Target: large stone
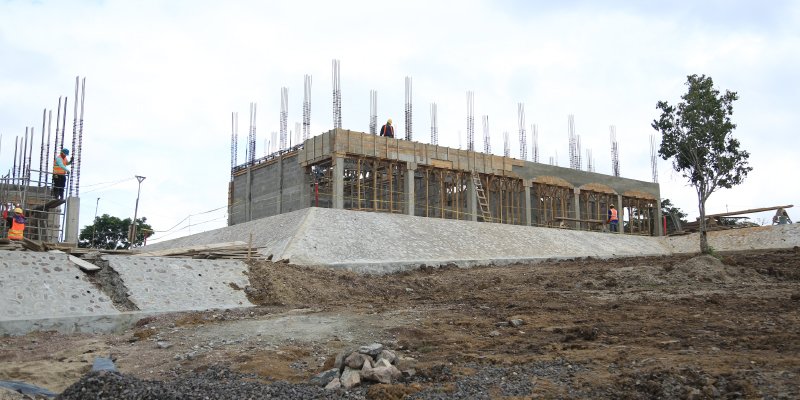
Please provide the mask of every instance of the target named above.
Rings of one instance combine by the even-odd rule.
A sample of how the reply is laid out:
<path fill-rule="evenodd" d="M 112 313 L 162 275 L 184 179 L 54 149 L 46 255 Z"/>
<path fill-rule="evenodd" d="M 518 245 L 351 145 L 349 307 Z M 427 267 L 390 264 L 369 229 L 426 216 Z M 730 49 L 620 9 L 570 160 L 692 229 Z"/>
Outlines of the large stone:
<path fill-rule="evenodd" d="M 399 380 L 402 376 L 402 372 L 392 365 L 387 366 L 380 366 L 366 370 L 361 370 L 361 376 L 363 379 L 377 382 L 386 384 L 390 383 L 394 380 Z"/>
<path fill-rule="evenodd" d="M 391 364 L 395 364 L 397 360 L 397 355 L 393 351 L 384 349 L 381 352 L 377 357 L 377 361 L 379 361 L 382 359 L 386 359 Z"/>
<path fill-rule="evenodd" d="M 359 353 L 366 354 L 370 356 L 374 357 L 380 354 L 383 349 L 384 349 L 382 344 L 378 343 L 374 343 L 366 346 L 361 346 L 359 349 Z"/>
<path fill-rule="evenodd" d="M 339 388 L 342 386 L 341 381 L 339 377 L 334 377 L 325 387 L 326 390 L 334 390 Z"/>
<path fill-rule="evenodd" d="M 346 366 L 340 378 L 341 386 L 346 389 L 349 389 L 356 386 L 360 385 L 361 381 L 361 376 L 360 371 L 347 367 Z"/>
<path fill-rule="evenodd" d="M 392 365 L 391 362 L 384 358 L 381 358 L 376 362 L 375 367 L 388 367 Z"/>
<path fill-rule="evenodd" d="M 358 353 L 352 353 L 345 359 L 344 364 L 345 366 L 355 369 L 361 369 L 364 365 L 366 361 L 371 363 L 372 359 L 369 355 Z"/>
<path fill-rule="evenodd" d="M 339 372 L 339 368 L 333 368 L 328 370 L 321 372 L 310 379 L 309 382 L 310 384 L 322 387 L 328 385 L 334 378 L 338 378 Z"/>
<path fill-rule="evenodd" d="M 355 349 L 353 348 L 346 348 L 339 352 L 335 358 L 334 365 L 333 367 L 339 369 L 341 372 L 344 367 L 345 367 L 345 363 L 344 361 L 349 355 L 355 351 Z"/>

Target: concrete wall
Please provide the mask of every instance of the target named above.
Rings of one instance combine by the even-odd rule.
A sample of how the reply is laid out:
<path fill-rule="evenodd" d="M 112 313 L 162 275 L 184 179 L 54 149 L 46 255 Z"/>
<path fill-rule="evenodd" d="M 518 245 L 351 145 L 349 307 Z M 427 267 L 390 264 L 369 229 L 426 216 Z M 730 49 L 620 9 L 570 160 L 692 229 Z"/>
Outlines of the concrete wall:
<path fill-rule="evenodd" d="M 309 178 L 305 173 L 305 169 L 299 166 L 296 151 L 278 156 L 274 158 L 238 172 L 234 177 L 230 224 L 237 224 L 257 219 L 302 209 L 309 206 Z"/>

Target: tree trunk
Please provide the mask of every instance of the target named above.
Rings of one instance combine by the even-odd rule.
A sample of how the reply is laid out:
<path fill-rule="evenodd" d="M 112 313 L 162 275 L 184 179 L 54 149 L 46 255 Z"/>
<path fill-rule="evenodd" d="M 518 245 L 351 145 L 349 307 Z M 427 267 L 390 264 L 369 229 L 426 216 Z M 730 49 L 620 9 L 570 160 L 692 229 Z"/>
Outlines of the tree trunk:
<path fill-rule="evenodd" d="M 699 204 L 700 222 L 699 226 L 700 236 L 700 250 L 701 254 L 711 254 L 711 248 L 708 243 L 707 236 L 707 230 L 705 214 L 705 197 L 702 193 L 698 193 L 699 197 Z"/>

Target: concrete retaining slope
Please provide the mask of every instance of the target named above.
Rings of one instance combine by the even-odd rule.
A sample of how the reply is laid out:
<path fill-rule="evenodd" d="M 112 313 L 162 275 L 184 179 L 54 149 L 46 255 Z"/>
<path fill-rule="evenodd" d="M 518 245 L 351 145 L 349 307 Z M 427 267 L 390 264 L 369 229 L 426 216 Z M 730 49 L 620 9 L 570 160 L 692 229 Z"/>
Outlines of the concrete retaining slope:
<path fill-rule="evenodd" d="M 67 332 L 80 331 L 81 321 L 95 321 L 96 325 L 102 325 L 110 322 L 110 317 L 121 313 L 114 307 L 110 298 L 88 280 L 84 273 L 68 259 L 68 255 L 61 253 L 46 253 L 11 251 L 0 251 L 0 326 L 0 334 L 17 334 L 33 330 L 55 330 Z"/>
<path fill-rule="evenodd" d="M 462 266 L 490 263 L 498 264 L 552 258 L 629 256 L 666 254 L 671 251 L 661 239 L 649 237 L 474 222 L 418 217 L 403 215 L 317 208 L 310 208 L 148 246 L 145 251 L 232 241 L 248 241 L 252 231 L 254 247 L 266 247 L 259 252 L 278 260 L 289 260 L 292 264 L 336 266 L 367 273 L 385 273 L 415 267 L 421 264 L 433 266 L 452 263 Z"/>
<path fill-rule="evenodd" d="M 299 265 L 320 265 L 337 266 L 365 273 L 386 273 L 415 267 L 421 264 L 436 266 L 451 263 L 462 266 L 493 263 L 498 264 L 553 258 L 566 258 L 591 256 L 603 258 L 625 256 L 665 254 L 668 250 L 663 242 L 650 237 L 620 235 L 604 233 L 451 220 L 379 213 L 371 213 L 315 208 L 307 217 L 296 238 L 290 242 L 281 257 Z"/>
<path fill-rule="evenodd" d="M 246 298 L 243 289 L 250 284 L 246 273 L 248 268 L 242 261 L 230 260 L 208 260 L 152 257 L 104 256 L 111 268 L 118 273 L 128 291 L 128 298 L 144 313 L 245 307 L 253 305 Z"/>
<path fill-rule="evenodd" d="M 764 249 L 782 249 L 800 246 L 800 224 L 788 224 L 786 225 L 764 226 L 758 227 L 713 231 L 707 233 L 707 238 L 710 246 L 716 251 L 734 251 Z M 700 251 L 699 244 L 699 232 L 687 235 L 663 238 L 673 253 L 696 253 Z"/>

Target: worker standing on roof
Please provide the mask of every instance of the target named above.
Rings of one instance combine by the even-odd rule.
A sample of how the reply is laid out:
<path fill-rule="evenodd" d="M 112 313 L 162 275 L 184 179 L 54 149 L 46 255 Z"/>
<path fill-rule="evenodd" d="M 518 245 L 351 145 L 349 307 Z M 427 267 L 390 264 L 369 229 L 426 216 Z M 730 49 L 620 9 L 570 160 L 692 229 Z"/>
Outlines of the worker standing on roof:
<path fill-rule="evenodd" d="M 23 238 L 26 219 L 21 208 L 18 207 L 14 209 L 14 214 L 12 217 L 12 225 L 8 232 L 8 239 L 13 240 L 22 240 Z"/>
<path fill-rule="evenodd" d="M 381 130 L 380 131 L 380 136 L 384 136 L 392 138 L 394 138 L 394 130 L 392 124 L 392 120 L 393 119 L 389 118 L 386 124 L 382 126 Z"/>
<path fill-rule="evenodd" d="M 69 154 L 69 149 L 63 148 L 58 156 L 56 156 L 53 165 L 53 196 L 58 199 L 63 199 L 64 195 L 64 189 L 66 185 L 66 178 L 69 173 L 68 165 L 72 165 L 73 158 L 71 157 L 67 161 L 67 157 Z"/>
<path fill-rule="evenodd" d="M 612 232 L 617 232 L 618 230 L 618 213 L 613 204 L 611 204 L 610 206 L 609 204 L 607 224 L 608 222 L 609 224 L 611 233 Z"/>

